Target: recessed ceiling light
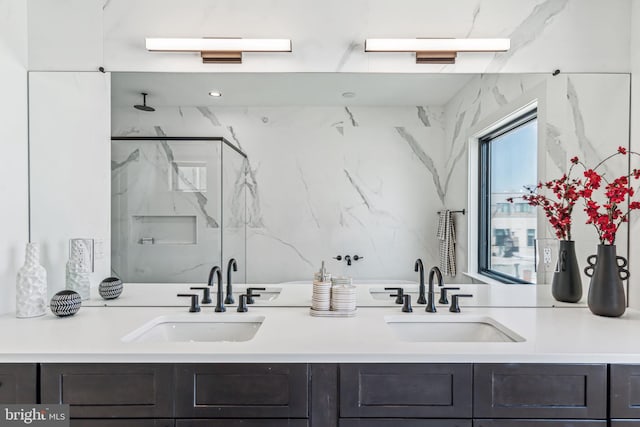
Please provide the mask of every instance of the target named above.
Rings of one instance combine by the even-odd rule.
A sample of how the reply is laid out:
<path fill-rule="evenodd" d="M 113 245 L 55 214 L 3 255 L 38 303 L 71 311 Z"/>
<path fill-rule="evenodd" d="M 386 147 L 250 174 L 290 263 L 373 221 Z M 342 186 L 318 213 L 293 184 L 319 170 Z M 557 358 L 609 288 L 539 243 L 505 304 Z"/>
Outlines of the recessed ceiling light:
<path fill-rule="evenodd" d="M 347 98 L 353 98 L 357 95 L 353 92 L 343 92 L 342 95 L 342 97 Z"/>
<path fill-rule="evenodd" d="M 213 91 L 209 92 L 209 95 L 213 97 L 221 97 L 222 95 L 222 93 L 218 91 Z"/>

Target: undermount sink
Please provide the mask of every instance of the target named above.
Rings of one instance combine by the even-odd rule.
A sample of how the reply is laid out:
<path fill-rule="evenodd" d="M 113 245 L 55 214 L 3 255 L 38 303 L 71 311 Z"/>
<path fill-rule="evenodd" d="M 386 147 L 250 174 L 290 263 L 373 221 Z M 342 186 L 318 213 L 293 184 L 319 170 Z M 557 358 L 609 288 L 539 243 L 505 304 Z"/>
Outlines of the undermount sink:
<path fill-rule="evenodd" d="M 192 314 L 185 315 L 163 316 L 155 318 L 122 338 L 123 342 L 236 342 L 249 341 L 254 337 L 264 320 L 264 316 L 254 316 L 226 314 L 216 318 L 204 317 L 210 315 Z"/>
<path fill-rule="evenodd" d="M 526 340 L 490 317 L 482 316 L 452 315 L 423 315 L 421 320 L 413 316 L 386 316 L 385 320 L 387 324 L 400 340 L 410 342 L 522 342 Z"/>

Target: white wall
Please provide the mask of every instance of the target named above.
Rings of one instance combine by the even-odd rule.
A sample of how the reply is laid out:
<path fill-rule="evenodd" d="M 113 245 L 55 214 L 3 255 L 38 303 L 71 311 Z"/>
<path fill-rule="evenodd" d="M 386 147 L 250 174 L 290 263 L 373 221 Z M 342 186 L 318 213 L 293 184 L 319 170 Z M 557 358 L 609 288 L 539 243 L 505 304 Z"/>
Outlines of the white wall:
<path fill-rule="evenodd" d="M 636 152 L 640 152 L 640 2 L 636 1 L 632 2 L 631 25 L 631 34 L 630 53 L 631 57 L 632 85 L 631 149 Z M 629 293 L 630 305 L 635 308 L 640 308 L 640 242 L 637 237 L 640 232 L 640 212 L 635 211 L 632 215 L 630 226 L 630 251 L 629 255 L 630 269 L 633 275 L 630 281 L 631 285 Z M 634 159 L 633 167 L 640 168 L 640 161 Z"/>
<path fill-rule="evenodd" d="M 92 285 L 97 286 L 100 281 L 110 275 L 110 125 L 110 75 L 96 72 L 31 72 L 29 76 L 29 105 L 31 200 L 31 231 L 32 239 L 41 243 L 41 261 L 48 273 L 48 288 L 50 296 L 65 287 L 65 266 L 68 259 L 69 238 L 93 238 L 98 240 L 98 248 L 102 256 L 95 258 L 95 272 L 92 277 Z"/>
<path fill-rule="evenodd" d="M 0 210 L 0 314 L 15 310 L 15 287 L 17 270 L 24 262 L 24 249 L 28 239 L 28 192 L 27 101 L 27 12 L 26 3 L 22 0 L 0 0 L 0 95 L 0 115 L 3 119 L 0 128 L 0 144 L 3 160 L 0 170 L 0 205 L 4 208 Z"/>
<path fill-rule="evenodd" d="M 29 0 L 30 67 L 35 70 L 89 70 L 103 64 L 108 71 L 213 71 L 242 72 L 257 71 L 442 72 L 549 72 L 556 68 L 566 71 L 629 71 L 629 17 L 631 0 L 457 0 L 454 7 L 446 0 L 405 0 L 398 2 L 383 0 L 277 0 L 266 2 L 250 0 L 82 0 Z M 416 65 L 412 54 L 364 54 L 363 39 L 376 37 L 511 37 L 512 49 L 506 54 L 461 54 L 457 65 Z M 144 37 L 178 37 L 224 36 L 229 37 L 284 37 L 293 39 L 293 53 L 247 54 L 243 65 L 203 65 L 196 54 L 149 53 L 144 48 Z"/>

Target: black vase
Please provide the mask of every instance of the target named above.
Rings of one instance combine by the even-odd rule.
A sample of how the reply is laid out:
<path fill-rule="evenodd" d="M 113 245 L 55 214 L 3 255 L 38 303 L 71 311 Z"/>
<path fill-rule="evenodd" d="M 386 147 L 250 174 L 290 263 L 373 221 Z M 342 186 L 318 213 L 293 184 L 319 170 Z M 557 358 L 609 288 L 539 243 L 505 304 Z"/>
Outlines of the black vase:
<path fill-rule="evenodd" d="M 616 255 L 616 245 L 607 245 L 599 244 L 597 251 L 597 255 L 592 255 L 588 257 L 587 262 L 589 266 L 585 268 L 585 274 L 591 278 L 588 299 L 588 305 L 590 310 L 597 315 L 611 317 L 619 317 L 625 312 L 626 304 L 624 289 L 622 281 L 628 279 L 629 275 L 629 271 L 625 269 L 628 263 L 624 257 Z"/>
<path fill-rule="evenodd" d="M 557 271 L 554 273 L 552 281 L 552 295 L 558 301 L 572 303 L 578 302 L 582 297 L 582 289 L 581 272 L 578 265 L 575 249 L 575 241 L 560 240 L 558 265 Z"/>

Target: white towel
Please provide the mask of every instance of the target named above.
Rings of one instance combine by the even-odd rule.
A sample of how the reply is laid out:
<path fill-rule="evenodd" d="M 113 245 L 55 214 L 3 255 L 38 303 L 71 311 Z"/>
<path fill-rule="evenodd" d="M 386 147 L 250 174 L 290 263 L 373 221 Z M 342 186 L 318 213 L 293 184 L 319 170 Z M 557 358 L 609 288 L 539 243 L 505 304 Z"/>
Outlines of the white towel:
<path fill-rule="evenodd" d="M 437 236 L 439 243 L 440 263 L 440 269 L 443 274 L 450 276 L 456 276 L 456 270 L 455 237 L 455 229 L 452 212 L 449 210 L 441 210 L 439 214 Z"/>

